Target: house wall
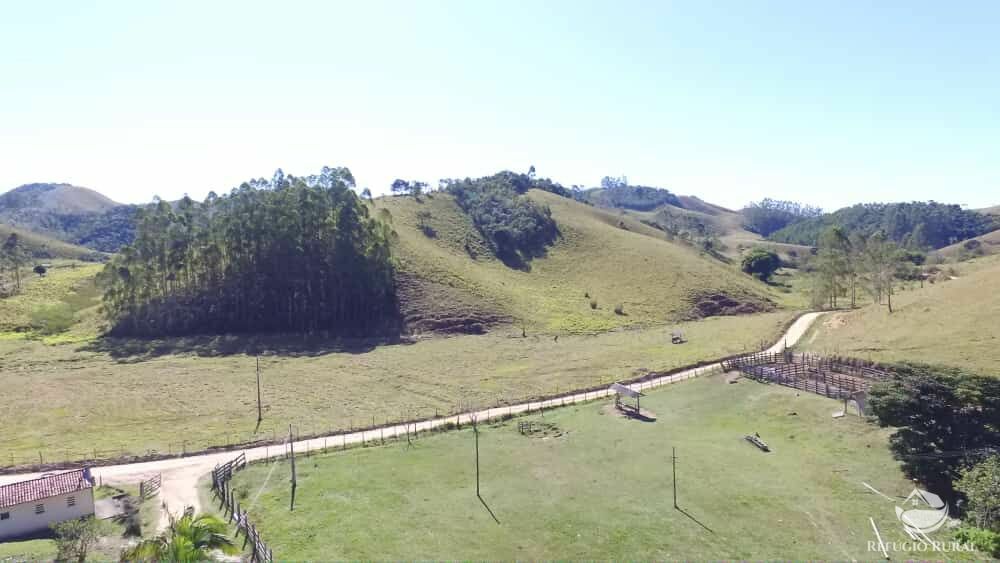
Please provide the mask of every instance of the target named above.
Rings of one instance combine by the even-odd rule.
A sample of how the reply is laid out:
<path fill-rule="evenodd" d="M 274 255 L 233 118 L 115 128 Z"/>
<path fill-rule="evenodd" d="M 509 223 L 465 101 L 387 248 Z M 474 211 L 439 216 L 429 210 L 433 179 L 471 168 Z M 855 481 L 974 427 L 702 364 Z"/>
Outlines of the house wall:
<path fill-rule="evenodd" d="M 0 508 L 0 513 L 9 512 L 9 518 L 0 521 L 0 541 L 33 535 L 49 530 L 51 524 L 82 517 L 94 514 L 93 488 L 89 488 L 71 493 L 51 497 L 7 508 Z M 36 514 L 36 507 L 39 503 L 44 505 L 44 513 Z M 67 505 L 70 496 L 75 497 L 75 505 L 71 507 Z"/>

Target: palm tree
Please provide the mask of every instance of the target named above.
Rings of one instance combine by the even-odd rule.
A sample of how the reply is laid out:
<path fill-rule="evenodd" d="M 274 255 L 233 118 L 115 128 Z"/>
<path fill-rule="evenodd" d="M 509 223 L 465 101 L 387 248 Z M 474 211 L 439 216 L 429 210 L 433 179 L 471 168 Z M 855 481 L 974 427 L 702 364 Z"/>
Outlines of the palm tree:
<path fill-rule="evenodd" d="M 197 516 L 186 514 L 177 520 L 172 517 L 167 531 L 157 537 L 145 540 L 130 549 L 126 549 L 122 554 L 122 561 L 168 561 L 182 563 L 190 563 L 210 560 L 212 552 L 217 550 L 230 555 L 239 553 L 239 549 L 226 534 L 228 524 L 213 515 L 203 514 Z"/>

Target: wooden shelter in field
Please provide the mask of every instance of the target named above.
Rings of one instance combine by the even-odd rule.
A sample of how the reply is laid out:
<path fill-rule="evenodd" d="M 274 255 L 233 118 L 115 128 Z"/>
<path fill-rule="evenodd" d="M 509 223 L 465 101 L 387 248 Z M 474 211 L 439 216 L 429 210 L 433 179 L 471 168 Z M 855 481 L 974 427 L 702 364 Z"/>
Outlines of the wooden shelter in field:
<path fill-rule="evenodd" d="M 640 399 L 644 394 L 625 385 L 616 382 L 612 384 L 610 388 L 615 394 L 615 406 L 620 410 L 633 410 L 636 415 L 640 414 Z M 626 404 L 622 403 L 622 396 L 635 400 L 634 407 Z"/>

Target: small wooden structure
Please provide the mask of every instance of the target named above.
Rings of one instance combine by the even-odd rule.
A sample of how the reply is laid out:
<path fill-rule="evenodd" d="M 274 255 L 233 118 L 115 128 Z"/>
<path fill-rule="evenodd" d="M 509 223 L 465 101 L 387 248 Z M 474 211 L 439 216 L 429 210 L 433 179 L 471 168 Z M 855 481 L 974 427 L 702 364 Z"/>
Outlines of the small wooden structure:
<path fill-rule="evenodd" d="M 634 409 L 634 413 L 637 415 L 641 413 L 640 408 L 640 397 L 644 396 L 644 394 L 625 385 L 616 382 L 611 385 L 611 389 L 615 394 L 615 406 L 620 410 L 629 410 Z M 633 407 L 622 403 L 621 399 L 623 395 L 636 401 Z"/>
<path fill-rule="evenodd" d="M 761 450 L 765 452 L 770 452 L 770 449 L 766 442 L 763 441 L 758 435 L 754 434 L 755 435 L 746 435 L 744 440 L 746 440 Z"/>

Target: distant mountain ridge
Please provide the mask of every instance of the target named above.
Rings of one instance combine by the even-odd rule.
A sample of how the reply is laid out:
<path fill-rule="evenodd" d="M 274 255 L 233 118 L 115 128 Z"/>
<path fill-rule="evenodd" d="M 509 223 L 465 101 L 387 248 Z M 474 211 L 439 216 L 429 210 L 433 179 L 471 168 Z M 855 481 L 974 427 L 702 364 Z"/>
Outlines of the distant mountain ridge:
<path fill-rule="evenodd" d="M 14 228 L 26 229 L 36 233 L 103 252 L 114 252 L 134 238 L 134 216 L 139 206 L 119 204 L 95 190 L 66 183 L 33 183 L 20 186 L 0 195 L 0 221 Z"/>

